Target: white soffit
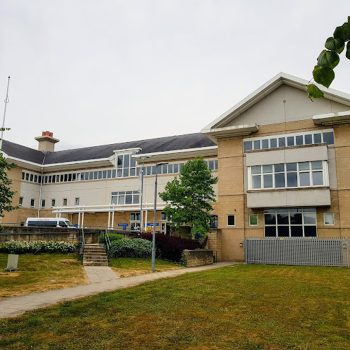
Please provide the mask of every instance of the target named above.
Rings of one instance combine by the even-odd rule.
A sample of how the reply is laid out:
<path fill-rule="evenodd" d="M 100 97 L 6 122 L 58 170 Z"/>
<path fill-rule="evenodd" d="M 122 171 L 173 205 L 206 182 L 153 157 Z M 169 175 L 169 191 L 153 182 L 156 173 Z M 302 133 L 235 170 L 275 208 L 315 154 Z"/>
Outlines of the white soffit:
<path fill-rule="evenodd" d="M 215 138 L 235 137 L 236 136 L 247 136 L 258 131 L 260 127 L 256 124 L 252 124 L 254 125 L 246 125 L 232 126 L 220 128 L 213 128 L 209 130 L 201 131 L 204 133 Z"/>
<path fill-rule="evenodd" d="M 202 131 L 204 133 L 208 133 L 211 129 L 221 128 L 247 110 L 279 87 L 284 84 L 306 92 L 306 85 L 308 85 L 309 81 L 281 72 L 245 98 L 217 118 L 211 123 L 206 126 Z M 317 86 L 324 92 L 324 98 L 349 106 L 350 106 L 350 95 L 333 89 L 327 89 L 321 86 Z"/>
<path fill-rule="evenodd" d="M 317 115 L 312 118 L 314 123 L 314 124 L 319 125 L 327 126 L 332 125 L 337 125 L 346 124 L 350 123 L 350 110 L 346 111 L 340 112 L 338 112 L 320 115 Z"/>

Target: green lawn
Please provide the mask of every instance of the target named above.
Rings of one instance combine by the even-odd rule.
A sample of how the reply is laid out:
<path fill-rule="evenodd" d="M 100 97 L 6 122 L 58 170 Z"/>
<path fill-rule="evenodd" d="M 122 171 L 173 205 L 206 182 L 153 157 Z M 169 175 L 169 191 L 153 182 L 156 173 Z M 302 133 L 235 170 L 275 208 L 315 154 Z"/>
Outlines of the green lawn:
<path fill-rule="evenodd" d="M 126 277 L 149 273 L 151 272 L 151 259 L 133 258 L 113 258 L 109 260 L 109 266 L 118 273 L 120 277 Z M 155 265 L 156 271 L 162 271 L 181 268 L 184 266 L 175 263 L 163 260 L 156 259 Z"/>
<path fill-rule="evenodd" d="M 36 311 L 15 319 L 0 320 L 0 349 L 90 349 L 244 349 L 248 350 L 271 349 L 327 349 L 338 350 L 350 348 L 350 270 L 343 268 L 292 267 L 248 265 L 236 265 L 231 267 L 185 275 L 172 279 L 159 280 L 136 287 L 65 303 L 48 309 Z"/>
<path fill-rule="evenodd" d="M 27 294 L 35 292 L 61 288 L 86 283 L 86 281 L 82 266 L 75 254 L 24 254 L 19 256 L 19 269 L 15 272 L 8 273 L 4 271 L 7 265 L 7 254 L 0 254 L 0 298 L 4 297 Z"/>

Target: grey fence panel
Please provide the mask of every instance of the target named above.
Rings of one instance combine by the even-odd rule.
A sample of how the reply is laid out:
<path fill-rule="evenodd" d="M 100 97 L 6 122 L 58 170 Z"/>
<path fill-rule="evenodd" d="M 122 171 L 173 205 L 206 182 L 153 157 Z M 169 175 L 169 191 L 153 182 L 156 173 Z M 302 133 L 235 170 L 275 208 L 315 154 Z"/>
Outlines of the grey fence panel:
<path fill-rule="evenodd" d="M 350 266 L 350 239 L 337 239 L 293 238 L 277 238 L 255 239 L 251 238 L 245 240 L 244 246 L 245 250 L 245 260 L 247 263 L 262 264 L 304 265 L 325 266 Z"/>

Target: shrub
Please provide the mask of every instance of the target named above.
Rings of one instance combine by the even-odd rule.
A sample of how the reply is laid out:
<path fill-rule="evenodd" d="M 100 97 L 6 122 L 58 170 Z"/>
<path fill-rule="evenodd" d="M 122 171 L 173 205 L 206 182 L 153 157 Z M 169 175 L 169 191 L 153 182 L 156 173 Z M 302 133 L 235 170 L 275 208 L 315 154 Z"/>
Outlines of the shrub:
<path fill-rule="evenodd" d="M 79 244 L 77 243 L 72 243 L 60 241 L 29 241 L 31 242 L 23 241 L 15 241 L 11 240 L 11 241 L 0 243 L 0 252 L 5 253 L 23 254 L 28 253 L 69 253 L 76 252 L 78 248 Z"/>
<path fill-rule="evenodd" d="M 109 252 L 109 257 L 131 257 L 146 258 L 151 256 L 152 248 L 152 243 L 147 240 L 138 238 L 132 239 L 126 238 L 122 238 L 112 242 Z"/>
<path fill-rule="evenodd" d="M 184 249 L 188 249 L 192 250 L 195 249 L 202 248 L 203 244 L 195 240 L 190 239 L 186 239 L 179 237 L 163 235 L 164 234 L 156 234 L 156 242 L 157 254 L 160 258 L 177 262 L 181 261 L 182 253 Z M 152 234 L 147 233 L 142 235 L 142 239 L 143 238 L 147 240 L 152 241 Z"/>
<path fill-rule="evenodd" d="M 116 233 L 110 233 L 108 234 L 110 241 L 111 242 L 115 242 L 113 241 L 119 240 L 125 237 L 124 236 L 124 235 Z M 104 235 L 101 234 L 98 239 L 99 243 L 105 243 Z"/>

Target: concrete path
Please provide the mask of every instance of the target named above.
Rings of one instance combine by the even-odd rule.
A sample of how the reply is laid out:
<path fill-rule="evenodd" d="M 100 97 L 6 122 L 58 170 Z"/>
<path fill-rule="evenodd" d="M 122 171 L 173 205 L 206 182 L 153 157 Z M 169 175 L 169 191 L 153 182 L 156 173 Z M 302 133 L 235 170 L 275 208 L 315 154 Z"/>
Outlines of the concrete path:
<path fill-rule="evenodd" d="M 6 298 L 0 300 L 0 318 L 14 317 L 33 310 L 46 307 L 64 301 L 76 299 L 104 292 L 127 288 L 151 281 L 163 278 L 170 278 L 182 275 L 187 273 L 204 271 L 232 265 L 235 263 L 229 262 L 227 263 L 217 263 L 212 265 L 190 268 L 186 268 L 153 273 L 124 278 L 111 278 L 110 271 L 106 272 L 110 279 L 103 281 L 104 277 L 99 281 L 97 280 L 96 273 L 91 270 L 91 279 L 96 281 L 87 285 L 83 285 L 62 289 L 30 294 L 30 295 Z"/>

